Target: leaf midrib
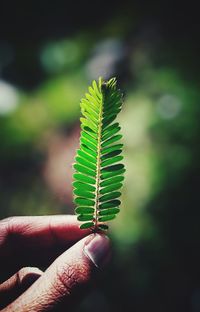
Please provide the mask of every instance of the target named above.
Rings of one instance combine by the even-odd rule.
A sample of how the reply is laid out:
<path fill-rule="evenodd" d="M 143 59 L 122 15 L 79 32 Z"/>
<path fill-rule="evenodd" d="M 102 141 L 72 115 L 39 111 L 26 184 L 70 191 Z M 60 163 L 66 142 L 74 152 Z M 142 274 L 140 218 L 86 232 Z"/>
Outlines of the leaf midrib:
<path fill-rule="evenodd" d="M 99 192 L 100 184 L 100 180 L 101 156 L 101 146 L 102 128 L 102 123 L 103 107 L 103 103 L 104 99 L 103 98 L 103 93 L 102 95 L 102 99 L 100 105 L 99 117 L 98 124 L 98 128 L 97 147 L 97 161 L 96 180 L 96 186 L 95 199 L 95 203 L 94 220 L 95 218 L 94 226 L 97 231 L 98 228 L 98 219 L 99 203 L 99 199 L 100 194 Z"/>

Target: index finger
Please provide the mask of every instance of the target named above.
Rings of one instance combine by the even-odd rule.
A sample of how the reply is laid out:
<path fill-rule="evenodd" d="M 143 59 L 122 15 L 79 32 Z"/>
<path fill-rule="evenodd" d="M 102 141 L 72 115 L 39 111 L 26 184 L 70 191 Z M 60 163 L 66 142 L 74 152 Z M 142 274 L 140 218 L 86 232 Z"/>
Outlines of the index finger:
<path fill-rule="evenodd" d="M 0 258 L 4 257 L 8 257 L 12 255 L 17 248 L 19 254 L 20 249 L 24 249 L 28 252 L 29 249 L 35 249 L 47 248 L 55 246 L 67 246 L 71 245 L 82 238 L 89 234 L 91 230 L 81 230 L 79 227 L 79 223 L 75 216 L 69 215 L 53 215 L 49 216 L 27 216 L 13 217 L 5 219 L 0 221 Z"/>

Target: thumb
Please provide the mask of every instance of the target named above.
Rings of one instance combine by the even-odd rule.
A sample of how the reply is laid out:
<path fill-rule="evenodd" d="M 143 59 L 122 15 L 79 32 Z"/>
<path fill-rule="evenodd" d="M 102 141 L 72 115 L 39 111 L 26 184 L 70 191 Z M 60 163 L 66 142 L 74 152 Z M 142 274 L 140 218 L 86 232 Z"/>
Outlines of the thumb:
<path fill-rule="evenodd" d="M 2 311 L 16 311 L 14 312 L 23 311 L 35 312 L 48 311 L 58 309 L 72 309 L 75 304 L 84 292 L 95 274 L 99 268 L 103 267 L 108 260 L 110 252 L 110 245 L 109 240 L 105 235 L 95 234 L 91 234 L 78 242 L 56 259 L 52 264 L 40 278 L 25 292 L 16 300 L 8 306 Z"/>

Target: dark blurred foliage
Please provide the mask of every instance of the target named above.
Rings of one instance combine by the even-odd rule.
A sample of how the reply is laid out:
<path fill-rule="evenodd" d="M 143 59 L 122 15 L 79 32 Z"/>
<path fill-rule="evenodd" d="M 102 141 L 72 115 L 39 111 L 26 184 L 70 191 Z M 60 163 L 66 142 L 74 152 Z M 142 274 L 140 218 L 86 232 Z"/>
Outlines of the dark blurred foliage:
<path fill-rule="evenodd" d="M 125 162 L 127 170 L 125 185 L 123 191 L 121 212 L 117 219 L 111 223 L 110 235 L 113 242 L 113 260 L 107 271 L 101 276 L 97 287 L 82 304 L 78 311 L 116 311 L 195 312 L 200 311 L 200 254 L 199 250 L 200 228 L 200 201 L 199 197 L 200 177 L 200 147 L 199 143 L 200 127 L 200 93 L 199 89 L 200 77 L 200 39 L 199 10 L 195 2 L 133 0 L 133 1 L 70 2 L 64 1 L 22 1 L 2 1 L 0 11 L 0 131 L 1 144 L 0 151 L 0 185 L 1 189 L 0 204 L 0 218 L 15 215 L 73 213 L 71 181 L 72 170 L 71 165 L 78 145 L 79 131 L 79 100 L 84 94 L 88 83 L 102 75 L 106 78 L 116 75 L 125 94 L 124 106 L 119 118 L 123 129 Z"/>

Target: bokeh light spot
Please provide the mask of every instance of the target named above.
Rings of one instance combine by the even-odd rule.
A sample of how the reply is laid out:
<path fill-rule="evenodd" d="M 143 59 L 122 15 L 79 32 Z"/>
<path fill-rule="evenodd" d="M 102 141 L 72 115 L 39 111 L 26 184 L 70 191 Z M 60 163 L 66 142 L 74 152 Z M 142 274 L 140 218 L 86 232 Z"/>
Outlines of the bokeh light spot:
<path fill-rule="evenodd" d="M 3 81 L 0 81 L 0 115 L 6 115 L 12 113 L 16 108 L 18 104 L 18 96 L 17 91 L 14 87 L 7 83 Z"/>

